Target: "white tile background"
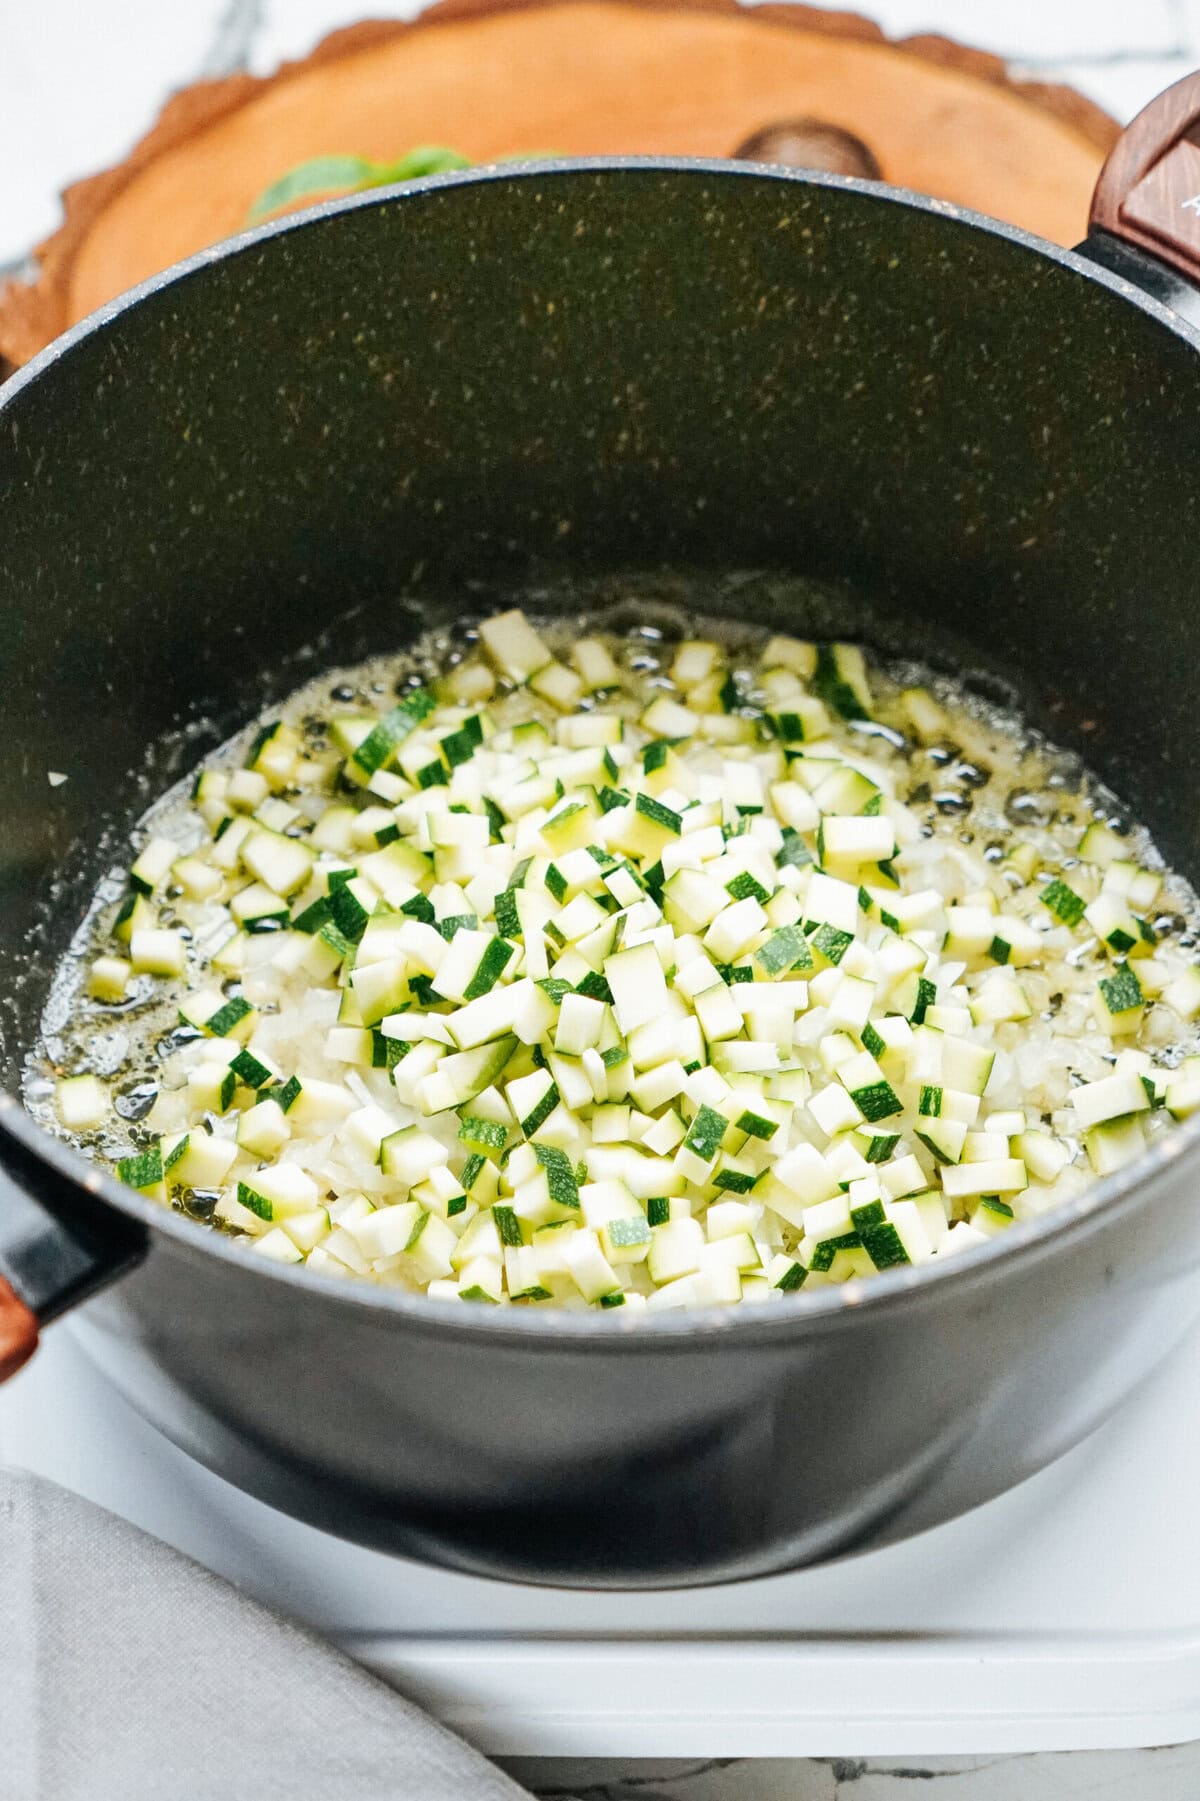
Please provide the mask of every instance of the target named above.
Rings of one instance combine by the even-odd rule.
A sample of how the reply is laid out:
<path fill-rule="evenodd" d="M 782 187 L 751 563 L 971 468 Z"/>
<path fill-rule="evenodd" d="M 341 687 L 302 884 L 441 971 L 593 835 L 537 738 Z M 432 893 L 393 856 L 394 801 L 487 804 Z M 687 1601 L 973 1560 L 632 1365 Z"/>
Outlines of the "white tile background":
<path fill-rule="evenodd" d="M 0 0 L 0 266 L 15 260 L 56 225 L 61 186 L 120 157 L 150 123 L 167 92 L 204 74 L 219 74 L 241 65 L 266 74 L 282 59 L 303 55 L 326 31 L 361 15 L 407 17 L 420 10 L 419 0 L 196 0 Z M 940 30 L 1009 57 L 1026 69 L 1069 80 L 1120 116 L 1129 116 L 1164 86 L 1200 62 L 1200 0 L 873 0 L 861 4 L 893 35 Z"/>
<path fill-rule="evenodd" d="M 36 0 L 0 0 L 0 262 L 16 257 L 58 222 L 57 192 L 67 182 L 116 161 L 148 126 L 168 91 L 196 77 L 213 38 L 224 0 Z"/>

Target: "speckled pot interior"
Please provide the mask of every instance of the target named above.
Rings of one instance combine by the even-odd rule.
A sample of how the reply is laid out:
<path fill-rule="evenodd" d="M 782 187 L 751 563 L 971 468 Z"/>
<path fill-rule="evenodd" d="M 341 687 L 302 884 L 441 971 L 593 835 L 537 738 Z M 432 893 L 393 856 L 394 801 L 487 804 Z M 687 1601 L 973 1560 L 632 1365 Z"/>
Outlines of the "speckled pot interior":
<path fill-rule="evenodd" d="M 915 621 L 917 647 L 937 658 L 966 637 L 981 662 L 1019 677 L 1030 711 L 1082 746 L 1187 865 L 1199 806 L 1194 783 L 1164 783 L 1164 745 L 1185 769 L 1196 747 L 1191 614 L 1200 519 L 1198 359 L 1184 338 L 1042 246 L 857 188 L 750 172 L 652 166 L 512 173 L 363 202 L 273 234 L 155 290 L 12 383 L 0 421 L 0 578 L 7 638 L 0 919 L 9 1078 L 39 996 L 12 1010 L 34 901 L 95 837 L 96 821 L 143 799 L 129 777 L 164 733 L 192 721 L 189 758 L 286 678 L 307 646 L 333 658 L 402 641 L 434 606 L 460 611 L 472 589 L 562 572 L 765 569 L 831 581 Z M 57 792 L 45 786 L 46 768 L 72 776 Z M 733 608 L 771 608 L 761 589 Z M 792 590 L 788 623 L 806 629 Z"/>

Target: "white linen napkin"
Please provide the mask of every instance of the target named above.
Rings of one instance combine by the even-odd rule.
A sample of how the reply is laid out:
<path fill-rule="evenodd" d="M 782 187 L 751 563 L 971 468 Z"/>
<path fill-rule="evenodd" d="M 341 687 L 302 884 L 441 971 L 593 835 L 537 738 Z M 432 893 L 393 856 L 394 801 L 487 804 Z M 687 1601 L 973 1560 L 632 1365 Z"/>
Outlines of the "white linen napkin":
<path fill-rule="evenodd" d="M 101 1508 L 32 1474 L 0 1470 L 0 1801 L 334 1801 L 529 1801 L 528 1793 L 413 1705 L 321 1640 L 273 1614 L 183 1555 Z"/>

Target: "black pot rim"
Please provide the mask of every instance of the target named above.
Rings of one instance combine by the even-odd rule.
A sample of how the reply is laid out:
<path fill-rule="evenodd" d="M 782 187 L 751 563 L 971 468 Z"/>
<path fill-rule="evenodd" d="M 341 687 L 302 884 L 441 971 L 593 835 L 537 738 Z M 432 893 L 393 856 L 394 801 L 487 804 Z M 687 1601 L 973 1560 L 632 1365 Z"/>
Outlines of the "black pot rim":
<path fill-rule="evenodd" d="M 952 1260 L 881 1272 L 872 1278 L 785 1296 L 768 1307 L 708 1307 L 623 1317 L 620 1309 L 594 1314 L 432 1301 L 422 1294 L 327 1277 L 260 1259 L 253 1266 L 233 1241 L 127 1188 L 39 1126 L 13 1093 L 0 1089 L 0 1170 L 6 1138 L 14 1140 L 56 1172 L 172 1243 L 180 1253 L 218 1259 L 259 1279 L 280 1282 L 349 1307 L 394 1315 L 430 1330 L 480 1340 L 605 1347 L 637 1350 L 650 1343 L 683 1351 L 709 1345 L 717 1336 L 747 1345 L 844 1329 L 849 1317 L 934 1299 L 946 1285 L 980 1288 L 1020 1264 L 1068 1250 L 1072 1243 L 1101 1229 L 1107 1220 L 1141 1206 L 1182 1157 L 1200 1178 L 1200 1114 L 1181 1124 L 1125 1169 L 1090 1183 L 1080 1195 Z M 580 175 L 667 174 L 730 182 L 749 178 L 868 196 L 879 204 L 931 215 L 1008 242 L 1109 291 L 1200 352 L 1200 330 L 1139 287 L 1088 258 L 1016 227 L 957 205 L 877 182 L 752 162 L 660 156 L 599 156 L 484 165 L 333 200 L 260 226 L 199 252 L 110 301 L 58 337 L 0 388 L 0 423 L 18 397 L 109 323 L 210 266 L 239 258 L 278 236 L 314 230 L 344 213 L 418 203 L 426 193 L 496 183 L 546 182 Z"/>

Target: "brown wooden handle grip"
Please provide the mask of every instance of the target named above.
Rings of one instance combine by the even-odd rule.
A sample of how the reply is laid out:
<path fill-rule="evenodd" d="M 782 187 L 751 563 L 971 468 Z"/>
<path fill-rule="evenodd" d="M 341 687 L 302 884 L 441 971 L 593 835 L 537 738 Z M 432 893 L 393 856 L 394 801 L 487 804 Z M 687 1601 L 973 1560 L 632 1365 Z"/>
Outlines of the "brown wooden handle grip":
<path fill-rule="evenodd" d="M 16 1294 L 9 1284 L 0 1277 L 0 1384 L 16 1373 L 31 1357 L 38 1344 L 38 1323 L 32 1311 Z"/>
<path fill-rule="evenodd" d="M 1089 229 L 1104 231 L 1170 264 L 1200 286 L 1200 74 L 1198 70 L 1164 91 L 1135 118 L 1114 147 L 1103 167 L 1093 199 Z"/>

